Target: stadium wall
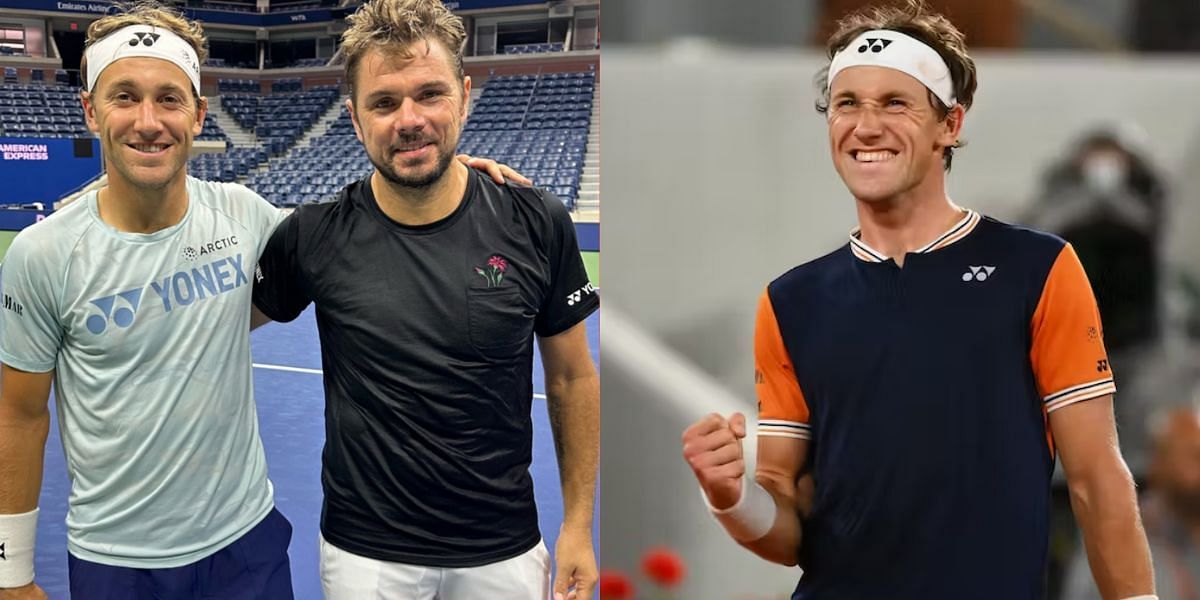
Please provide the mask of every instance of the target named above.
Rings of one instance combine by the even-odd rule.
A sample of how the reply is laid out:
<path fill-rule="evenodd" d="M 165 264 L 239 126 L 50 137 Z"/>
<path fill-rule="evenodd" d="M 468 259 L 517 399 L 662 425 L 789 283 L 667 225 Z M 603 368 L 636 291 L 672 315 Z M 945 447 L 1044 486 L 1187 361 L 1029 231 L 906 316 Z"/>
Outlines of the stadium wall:
<path fill-rule="evenodd" d="M 69 139 L 61 138 L 20 138 L 0 136 L 0 198 L 0 205 L 42 202 L 49 205 L 93 179 L 101 173 L 101 158 L 98 139 L 90 138 Z M 4 224 L 0 219 L 0 229 L 11 229 Z"/>

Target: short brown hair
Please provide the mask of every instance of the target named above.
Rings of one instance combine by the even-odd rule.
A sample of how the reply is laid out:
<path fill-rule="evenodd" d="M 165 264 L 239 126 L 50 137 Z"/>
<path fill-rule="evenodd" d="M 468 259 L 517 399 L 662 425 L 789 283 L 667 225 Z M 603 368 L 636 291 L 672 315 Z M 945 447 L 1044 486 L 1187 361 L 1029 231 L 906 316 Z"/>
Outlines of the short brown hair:
<path fill-rule="evenodd" d="M 452 55 L 457 76 L 460 80 L 464 78 L 463 56 L 466 39 L 466 31 L 461 18 L 455 15 L 439 0 L 371 0 L 345 19 L 349 26 L 342 36 L 341 51 L 344 55 L 345 73 L 352 100 L 354 95 L 355 72 L 364 55 L 373 48 L 379 47 L 404 58 L 411 58 L 409 47 L 416 42 L 433 39 L 441 43 Z"/>
<path fill-rule="evenodd" d="M 161 4 L 154 0 L 135 0 L 113 4 L 116 11 L 93 22 L 88 28 L 85 49 L 100 41 L 116 30 L 133 25 L 148 25 L 168 30 L 177 35 L 190 45 L 196 52 L 199 63 L 203 64 L 208 57 L 207 41 L 200 23 L 188 19 L 175 9 Z M 86 52 L 80 63 L 81 80 L 87 81 Z M 197 103 L 199 103 L 199 90 L 195 90 Z"/>
<path fill-rule="evenodd" d="M 867 31 L 884 29 L 901 32 L 922 42 L 935 50 L 945 62 L 950 72 L 955 100 L 966 110 L 971 107 L 977 86 L 975 62 L 967 53 L 964 35 L 943 15 L 931 12 L 925 6 L 923 0 L 906 0 L 905 6 L 881 6 L 869 7 L 849 15 L 839 21 L 827 44 L 827 56 L 830 61 L 857 37 Z M 825 115 L 829 109 L 828 70 L 828 65 L 818 73 L 816 80 L 820 95 L 816 105 L 817 111 Z M 940 121 L 945 119 L 951 109 L 930 91 L 928 95 L 931 104 L 938 112 Z M 954 148 L 965 146 L 965 142 L 956 141 L 955 146 L 944 148 L 944 170 L 950 170 Z"/>

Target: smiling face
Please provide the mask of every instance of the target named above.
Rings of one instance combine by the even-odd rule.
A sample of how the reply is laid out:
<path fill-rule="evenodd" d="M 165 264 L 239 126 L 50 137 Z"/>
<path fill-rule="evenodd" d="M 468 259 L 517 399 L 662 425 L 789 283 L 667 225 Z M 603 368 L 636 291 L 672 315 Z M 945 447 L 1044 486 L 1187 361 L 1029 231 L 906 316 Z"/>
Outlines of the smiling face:
<path fill-rule="evenodd" d="M 830 144 L 835 168 L 853 195 L 861 201 L 872 203 L 890 201 L 916 188 L 928 179 L 942 177 L 942 150 L 955 142 L 962 123 L 962 107 L 956 106 L 947 118 L 941 120 L 930 100 L 927 88 L 913 77 L 893 69 L 871 66 L 856 66 L 841 71 L 831 84 L 828 118 Z"/>
<path fill-rule="evenodd" d="M 458 79 L 449 51 L 436 41 L 419 41 L 408 48 L 407 58 L 375 48 L 364 55 L 354 74 L 354 96 L 347 102 L 358 138 L 364 145 L 370 159 L 381 175 L 394 184 L 410 188 L 427 188 L 444 176 L 454 157 L 465 118 L 471 86 L 469 78 Z"/>
<path fill-rule="evenodd" d="M 189 79 L 181 69 L 168 61 L 153 58 L 135 57 L 118 60 L 104 70 L 91 93 L 82 94 L 88 128 L 99 135 L 111 178 L 117 178 L 136 188 L 161 189 L 182 181 L 193 138 L 202 131 L 207 101 L 202 98 L 197 103 Z"/>

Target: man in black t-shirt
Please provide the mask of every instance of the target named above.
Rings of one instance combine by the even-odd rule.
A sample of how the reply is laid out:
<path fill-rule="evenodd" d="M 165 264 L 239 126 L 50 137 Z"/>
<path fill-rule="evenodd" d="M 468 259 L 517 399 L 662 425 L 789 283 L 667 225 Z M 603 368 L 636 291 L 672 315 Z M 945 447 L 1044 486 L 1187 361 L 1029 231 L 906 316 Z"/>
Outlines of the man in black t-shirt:
<path fill-rule="evenodd" d="M 254 292 L 255 307 L 272 320 L 289 321 L 315 302 L 325 376 L 327 439 L 323 454 L 322 581 L 326 598 L 546 599 L 550 591 L 549 556 L 539 533 L 531 479 L 533 338 L 538 338 L 546 375 L 546 392 L 563 484 L 564 520 L 556 548 L 555 596 L 588 598 L 597 575 L 591 532 L 599 432 L 599 380 L 588 349 L 584 321 L 600 302 L 582 264 L 571 220 L 559 198 L 533 188 L 497 184 L 453 160 L 472 86 L 462 69 L 463 25 L 437 0 L 373 0 L 351 16 L 342 44 L 351 95 L 347 102 L 357 134 L 377 170 L 346 188 L 335 202 L 301 206 L 276 229 L 260 261 Z"/>

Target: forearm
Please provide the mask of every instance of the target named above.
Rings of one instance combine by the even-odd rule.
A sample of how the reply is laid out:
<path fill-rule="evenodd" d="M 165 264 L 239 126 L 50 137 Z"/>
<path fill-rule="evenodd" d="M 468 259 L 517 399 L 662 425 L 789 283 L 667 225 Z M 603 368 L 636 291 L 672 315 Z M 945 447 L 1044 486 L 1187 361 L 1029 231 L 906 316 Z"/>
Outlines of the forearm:
<path fill-rule="evenodd" d="M 0 405 L 0 481 L 5 482 L 0 487 L 0 514 L 17 514 L 29 512 L 37 507 L 43 473 L 44 451 L 49 429 L 50 420 L 48 410 L 33 414 L 16 414 Z"/>
<path fill-rule="evenodd" d="M 795 566 L 798 562 L 801 539 L 801 524 L 793 496 L 780 493 L 770 481 L 760 478 L 759 482 L 775 502 L 775 518 L 772 526 L 766 535 L 758 539 L 749 541 L 738 541 L 741 545 L 768 561 L 787 566 Z"/>
<path fill-rule="evenodd" d="M 559 468 L 564 506 L 564 526 L 590 529 L 592 525 L 599 452 L 600 390 L 598 374 L 588 375 L 548 385 L 547 401 Z"/>
<path fill-rule="evenodd" d="M 1082 531 L 1089 564 L 1097 586 L 1103 598 L 1117 600 L 1124 598 L 1154 593 L 1153 573 L 1147 541 L 1140 520 L 1132 478 L 1122 462 L 1119 468 L 1101 470 L 1084 481 L 1071 484 L 1071 504 L 1078 523 Z"/>

